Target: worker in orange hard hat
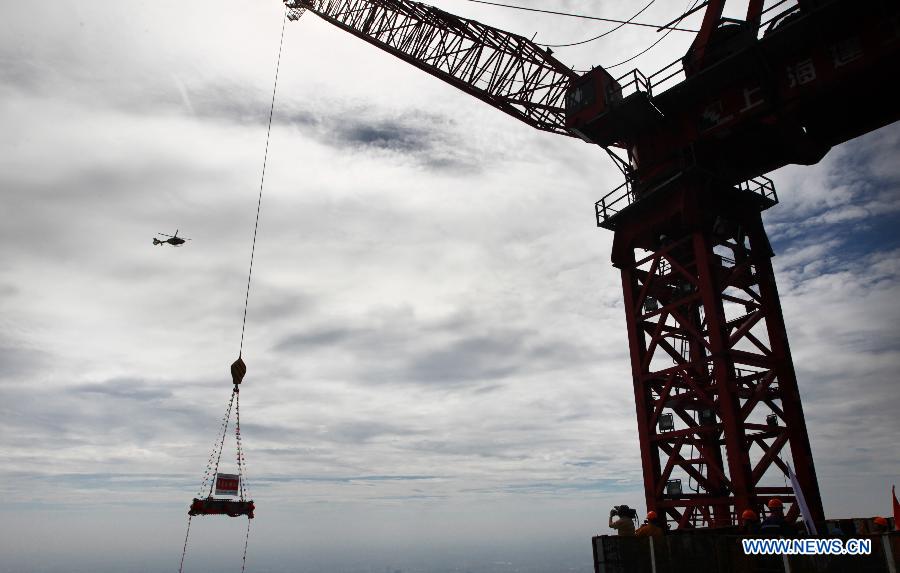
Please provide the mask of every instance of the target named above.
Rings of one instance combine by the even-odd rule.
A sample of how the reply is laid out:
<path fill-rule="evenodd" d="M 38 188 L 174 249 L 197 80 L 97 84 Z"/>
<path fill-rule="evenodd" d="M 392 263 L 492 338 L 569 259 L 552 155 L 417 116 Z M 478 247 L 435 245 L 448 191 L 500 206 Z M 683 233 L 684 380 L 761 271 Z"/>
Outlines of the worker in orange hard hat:
<path fill-rule="evenodd" d="M 664 534 L 664 529 L 658 524 L 658 514 L 652 510 L 647 513 L 647 516 L 642 526 L 635 531 L 635 537 L 650 537 L 658 539 L 662 538 Z"/>
<path fill-rule="evenodd" d="M 873 519 L 872 523 L 871 532 L 874 534 L 880 534 L 887 533 L 889 524 L 888 520 L 882 516 L 878 516 Z"/>
<path fill-rule="evenodd" d="M 774 536 L 789 535 L 791 531 L 786 522 L 783 507 L 783 502 L 777 498 L 772 498 L 766 503 L 769 510 L 769 515 L 761 522 L 760 531 L 761 535 Z"/>
<path fill-rule="evenodd" d="M 740 533 L 747 535 L 758 535 L 760 532 L 760 522 L 757 513 L 751 509 L 746 509 L 741 513 Z"/>

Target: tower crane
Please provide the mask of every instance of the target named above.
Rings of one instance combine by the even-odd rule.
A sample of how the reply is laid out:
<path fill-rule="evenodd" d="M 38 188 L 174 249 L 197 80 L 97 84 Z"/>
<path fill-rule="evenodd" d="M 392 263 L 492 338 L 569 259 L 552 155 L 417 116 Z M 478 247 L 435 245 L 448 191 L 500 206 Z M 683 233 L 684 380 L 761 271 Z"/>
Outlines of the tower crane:
<path fill-rule="evenodd" d="M 650 76 L 636 69 L 616 78 L 601 66 L 580 75 L 530 39 L 411 0 L 284 0 L 288 18 L 295 21 L 307 11 L 539 130 L 580 138 L 605 149 L 622 171 L 625 182 L 594 204 L 598 226 L 614 231 L 612 262 L 621 272 L 646 505 L 678 528 L 730 526 L 745 509 L 759 510 L 771 496 L 790 506 L 786 517 L 796 519 L 801 509 L 793 487 L 786 486 L 788 452 L 811 522 L 824 522 L 822 502 L 771 260 L 774 255 L 762 223 L 761 212 L 778 203 L 775 187 L 765 173 L 789 164 L 814 165 L 834 146 L 900 119 L 900 108 L 883 80 L 900 73 L 900 3 L 893 0 L 801 0 L 765 5 L 765 0 L 748 0 L 745 20 L 722 17 L 726 0 L 706 0 L 701 28 L 686 54 Z"/>

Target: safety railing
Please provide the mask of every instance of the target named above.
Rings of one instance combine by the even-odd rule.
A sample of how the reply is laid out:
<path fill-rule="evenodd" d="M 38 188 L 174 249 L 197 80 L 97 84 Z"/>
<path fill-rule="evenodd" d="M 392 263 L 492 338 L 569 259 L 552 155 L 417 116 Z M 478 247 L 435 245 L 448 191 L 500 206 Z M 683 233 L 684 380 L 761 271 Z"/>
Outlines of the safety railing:
<path fill-rule="evenodd" d="M 686 78 L 681 58 L 679 58 L 648 76 L 648 82 L 650 85 L 650 89 L 656 88 L 657 92 L 662 91 L 680 82 Z"/>
<path fill-rule="evenodd" d="M 648 97 L 652 97 L 652 84 L 645 75 L 636 68 L 631 71 L 619 77 L 615 80 L 620 86 L 620 92 L 622 99 L 635 93 L 642 92 L 646 93 Z"/>
<path fill-rule="evenodd" d="M 639 70 L 635 69 L 617 79 L 623 88 L 623 96 L 639 91 L 645 92 L 652 97 L 653 92 L 660 93 L 686 79 L 682 59 L 680 57 L 648 76 L 644 76 Z M 800 10 L 799 4 L 794 0 L 778 0 L 760 12 L 763 19 L 759 27 L 758 36 L 763 36 L 771 31 L 788 16 Z M 723 18 L 723 21 L 738 23 L 742 23 L 741 21 Z M 630 93 L 625 93 L 626 84 L 631 88 Z M 779 7 L 783 9 L 776 12 Z"/>
<path fill-rule="evenodd" d="M 623 184 L 612 190 L 595 203 L 595 213 L 598 227 L 612 229 L 610 219 L 614 217 L 635 203 L 638 199 L 632 187 L 630 180 L 626 180 Z M 758 176 L 735 185 L 734 189 L 740 192 L 756 194 L 764 200 L 765 209 L 779 203 L 774 183 L 771 179 L 765 176 Z M 681 172 L 650 189 L 642 192 L 640 196 L 644 197 L 667 185 L 680 176 Z"/>
<path fill-rule="evenodd" d="M 605 196 L 595 203 L 595 211 L 598 227 L 605 227 L 608 220 L 612 217 L 631 205 L 635 200 L 630 181 L 626 180 L 623 184 L 609 192 Z"/>
<path fill-rule="evenodd" d="M 773 181 L 767 177 L 763 176 L 759 176 L 740 183 L 736 186 L 736 190 L 753 193 L 761 196 L 771 206 L 778 203 L 778 198 Z"/>

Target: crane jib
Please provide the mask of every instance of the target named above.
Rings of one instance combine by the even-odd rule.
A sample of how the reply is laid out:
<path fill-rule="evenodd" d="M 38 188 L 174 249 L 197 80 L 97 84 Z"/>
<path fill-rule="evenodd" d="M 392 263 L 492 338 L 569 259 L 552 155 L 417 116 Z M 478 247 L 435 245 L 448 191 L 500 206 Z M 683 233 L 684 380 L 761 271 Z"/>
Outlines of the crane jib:
<path fill-rule="evenodd" d="M 429 5 L 408 0 L 285 0 L 289 20 L 297 20 L 307 9 L 336 26 L 370 43 L 538 129 L 569 136 L 573 135 L 566 127 L 565 98 L 570 85 L 579 75 L 557 60 L 550 53 L 527 38 L 451 14 Z"/>

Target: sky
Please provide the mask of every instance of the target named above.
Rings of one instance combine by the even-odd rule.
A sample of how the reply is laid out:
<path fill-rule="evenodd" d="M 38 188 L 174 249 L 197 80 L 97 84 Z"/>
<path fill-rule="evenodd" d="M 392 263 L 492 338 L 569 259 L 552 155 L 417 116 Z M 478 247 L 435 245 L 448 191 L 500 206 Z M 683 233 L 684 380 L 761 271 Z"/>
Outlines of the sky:
<path fill-rule="evenodd" d="M 539 132 L 308 14 L 287 25 L 277 90 L 243 350 L 248 372 L 242 387 L 242 430 L 251 491 L 259 508 L 250 535 L 248 570 L 294 572 L 591 571 L 590 536 L 602 532 L 611 505 L 625 503 L 643 510 L 641 473 L 619 278 L 609 259 L 612 234 L 595 227 L 592 203 L 622 182 L 603 152 L 572 138 Z M 238 355 L 245 290 L 282 15 L 278 1 L 0 2 L 0 497 L 0 572 L 173 571 L 181 554 L 188 506 L 198 487 L 230 393 L 229 365 Z M 896 377 L 900 367 L 900 205 L 894 192 L 900 180 L 900 129 L 896 124 L 843 145 L 814 167 L 787 167 L 772 174 L 782 202 L 763 216 L 777 254 L 774 263 L 827 516 L 831 518 L 888 513 L 890 484 L 900 481 Z M 450 0 L 440 0 L 443 9 L 548 43 L 577 42 L 610 28 L 608 24 Z M 208 518 L 194 521 L 185 571 L 237 570 L 246 521 Z M 578 69 L 621 62 L 660 37 L 652 28 L 625 28 L 596 42 L 557 50 L 555 56 Z M 676 31 L 634 63 L 646 73 L 683 54 L 692 35 Z M 552 9 L 616 18 L 632 16 L 632 2 L 553 1 Z M 681 12 L 682 2 L 651 5 L 640 20 L 663 24 Z M 180 249 L 152 246 L 153 236 L 176 231 L 192 240 Z M 222 470 L 234 458 L 227 445 Z"/>

